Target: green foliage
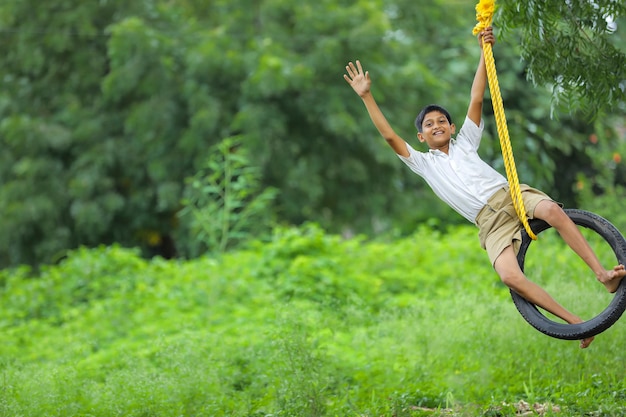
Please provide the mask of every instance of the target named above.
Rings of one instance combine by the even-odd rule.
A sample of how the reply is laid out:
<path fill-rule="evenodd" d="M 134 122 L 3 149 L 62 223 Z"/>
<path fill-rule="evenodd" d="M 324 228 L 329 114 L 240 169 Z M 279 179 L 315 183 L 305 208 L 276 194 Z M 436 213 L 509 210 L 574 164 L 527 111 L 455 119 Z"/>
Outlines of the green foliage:
<path fill-rule="evenodd" d="M 255 235 L 258 239 L 272 227 L 272 216 L 269 208 L 277 193 L 275 189 L 267 188 L 261 191 L 260 175 L 257 167 L 251 166 L 247 151 L 236 138 L 229 138 L 214 147 L 203 168 L 192 177 L 187 179 L 183 208 L 179 214 L 184 221 L 188 216 L 190 247 L 185 251 L 195 257 L 205 252 L 222 253 L 250 239 Z"/>
<path fill-rule="evenodd" d="M 132 15 L 148 13 L 152 2 L 129 6 L 120 1 L 70 4 L 64 1 L 51 1 L 40 7 L 28 2 L 11 2 L 3 4 L 0 10 L 3 31 L 2 46 L 8 53 L 4 55 L 1 67 L 3 86 L 0 101 L 0 140 L 3 150 L 1 173 L 0 204 L 2 212 L 0 251 L 0 265 L 32 264 L 54 262 L 68 249 L 83 244 L 144 242 L 137 238 L 141 230 L 150 228 L 145 219 L 153 216 L 145 210 L 152 205 L 162 214 L 164 203 L 154 204 L 156 187 L 140 186 L 135 179 L 140 175 L 136 169 L 150 166 L 140 158 L 151 154 L 135 146 L 128 136 L 120 135 L 124 125 L 120 113 L 109 107 L 101 89 L 103 79 L 116 73 L 114 41 L 108 51 L 106 31 Z M 158 190 L 166 188 L 168 184 L 161 180 Z M 125 40 L 133 43 L 130 36 L 125 36 Z"/>
<path fill-rule="evenodd" d="M 558 107 L 573 112 L 579 109 L 591 116 L 595 116 L 600 112 L 613 112 L 615 107 L 624 105 L 626 98 L 623 81 L 626 77 L 626 51 L 623 46 L 623 19 L 626 15 L 626 6 L 623 2 L 613 0 L 556 2 L 548 0 L 502 1 L 497 23 L 508 29 L 518 29 L 521 37 L 521 54 L 528 67 L 528 78 L 536 84 L 548 84 L 553 86 L 555 103 Z"/>
<path fill-rule="evenodd" d="M 0 271 L 0 330 L 4 336 L 0 349 L 0 414 L 30 416 L 56 415 L 195 416 L 416 416 L 433 415 L 512 416 L 522 412 L 516 404 L 521 400 L 557 405 L 562 411 L 553 415 L 623 415 L 626 384 L 622 371 L 626 357 L 619 352 L 625 335 L 621 321 L 597 338 L 589 351 L 579 351 L 577 343 L 551 339 L 535 331 L 519 316 L 480 247 L 473 227 L 456 227 L 443 234 L 424 226 L 409 237 L 387 243 L 342 239 L 312 226 L 277 229 L 271 242 L 245 250 L 187 261 L 143 260 L 138 252 L 110 246 L 72 251 L 59 265 L 44 268 L 36 279 L 28 268 Z M 536 242 L 542 249 L 530 251 L 534 278 L 585 317 L 607 300 L 591 274 L 582 274 L 576 256 L 551 236 Z"/>
<path fill-rule="evenodd" d="M 55 325 L 63 325 L 79 316 L 95 302 L 112 296 L 124 298 L 131 295 L 137 288 L 134 281 L 119 278 L 125 276 L 131 277 L 138 276 L 147 264 L 138 257 L 136 252 L 113 247 L 103 248 L 90 252 L 84 249 L 73 252 L 71 257 L 63 262 L 63 268 L 45 267 L 40 271 L 41 279 L 33 279 L 29 268 L 22 268 L 15 270 L 4 270 L 0 276 L 4 296 L 10 294 L 10 298 L 3 300 L 3 326 L 10 326 L 26 321 L 42 320 Z M 66 276 L 73 276 L 77 279 L 68 280 Z"/>
<path fill-rule="evenodd" d="M 260 1 L 251 6 L 248 0 L 125 1 L 83 2 L 76 0 L 23 0 L 0 3 L 1 58 L 0 127 L 0 266 L 49 264 L 60 260 L 68 249 L 114 243 L 141 248 L 144 255 L 195 257 L 204 247 L 227 248 L 222 242 L 197 245 L 198 235 L 178 220 L 187 180 L 203 170 L 212 148 L 227 138 L 238 137 L 251 166 L 260 167 L 259 190 L 281 190 L 267 207 L 281 223 L 297 225 L 312 221 L 335 233 L 409 235 L 417 225 L 436 216 L 443 225 L 464 220 L 437 200 L 424 183 L 400 163 L 374 129 L 361 103 L 341 77 L 346 61 L 360 59 L 371 73 L 375 95 L 398 133 L 419 148 L 412 123 L 419 108 L 434 101 L 449 107 L 457 123 L 464 117 L 479 50 L 472 32 L 475 2 L 387 0 L 319 1 L 296 7 L 287 0 Z M 557 199 L 575 201 L 570 191 L 581 166 L 592 163 L 582 145 L 590 131 L 576 113 L 557 122 L 550 119 L 550 92 L 527 87 L 525 66 L 519 62 L 519 41 L 510 37 L 496 47 L 502 89 L 522 180 L 546 190 Z M 619 91 L 607 90 L 614 77 L 623 77 L 623 63 L 609 64 L 621 51 L 623 6 L 599 1 L 597 10 L 578 2 L 566 2 L 583 27 L 598 48 L 593 49 L 566 24 L 557 22 L 548 35 L 558 40 L 536 57 L 565 55 L 564 77 L 592 68 L 597 79 L 583 83 L 620 104 Z M 503 1 L 496 26 L 510 28 L 529 20 L 528 31 L 536 30 L 536 1 L 517 6 L 529 13 L 513 13 L 517 3 Z M 487 160 L 501 167 L 491 116 L 481 151 Z M 606 13 L 613 15 L 619 28 L 612 34 L 594 33 Z M 574 61 L 571 48 L 581 41 L 585 55 Z M 546 18 L 552 19 L 559 5 L 546 5 Z M 521 31 L 523 55 L 531 44 Z M 595 53 L 608 55 L 599 68 Z M 565 77 L 556 87 L 571 88 Z M 544 62 L 547 71 L 556 67 L 551 62 Z"/>
<path fill-rule="evenodd" d="M 612 129 L 608 129 L 601 123 L 597 123 L 595 133 L 589 135 L 589 141 L 586 151 L 588 158 L 594 162 L 578 172 L 577 180 L 573 187 L 579 196 L 581 208 L 595 212 L 611 221 L 620 230 L 626 233 L 626 214 L 622 206 L 623 200 L 626 196 L 626 167 L 624 157 L 626 153 L 626 144 L 623 129 L 621 134 Z M 615 121 L 616 125 L 622 121 Z"/>

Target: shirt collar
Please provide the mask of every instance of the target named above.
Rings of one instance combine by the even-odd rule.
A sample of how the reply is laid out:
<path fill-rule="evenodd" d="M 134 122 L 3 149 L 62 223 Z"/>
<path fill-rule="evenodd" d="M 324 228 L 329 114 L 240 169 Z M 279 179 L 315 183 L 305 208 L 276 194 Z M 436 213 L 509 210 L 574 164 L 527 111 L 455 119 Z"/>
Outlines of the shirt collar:
<path fill-rule="evenodd" d="M 445 153 L 437 149 L 429 149 L 429 153 L 433 154 L 434 155 L 442 156 L 446 155 Z M 456 139 L 454 138 L 453 137 L 450 141 L 450 143 L 449 150 L 453 148 L 454 145 L 456 145 Z"/>

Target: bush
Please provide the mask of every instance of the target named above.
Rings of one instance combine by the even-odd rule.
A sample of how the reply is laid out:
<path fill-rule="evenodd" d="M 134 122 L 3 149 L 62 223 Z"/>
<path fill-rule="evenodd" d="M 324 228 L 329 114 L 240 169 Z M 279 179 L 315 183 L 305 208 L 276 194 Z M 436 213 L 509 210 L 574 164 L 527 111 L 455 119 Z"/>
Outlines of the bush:
<path fill-rule="evenodd" d="M 327 416 L 513 415 L 518 400 L 555 404 L 576 414 L 624 413 L 621 401 L 626 385 L 621 369 L 626 364 L 620 348 L 625 334 L 620 322 L 596 339 L 589 352 L 580 352 L 576 343 L 554 340 L 535 331 L 517 314 L 506 289 L 499 282 L 477 240 L 475 227 L 456 227 L 443 234 L 422 226 L 411 236 L 391 242 L 369 241 L 362 237 L 346 241 L 311 224 L 303 228 L 278 228 L 268 243 L 257 242 L 245 250 L 187 261 L 143 260 L 137 251 L 116 247 L 76 250 L 58 265 L 44 269 L 39 277 L 26 269 L 2 270 L 0 329 L 4 337 L 0 349 L 1 390 L 0 415 L 39 416 Z M 585 300 L 593 293 L 585 287 L 571 284 L 575 261 L 559 240 L 549 238 L 536 243 L 543 249 L 532 254 L 537 270 L 536 279 L 550 278 L 546 284 L 555 295 L 562 288 Z M 576 312 L 587 313 L 583 302 Z"/>

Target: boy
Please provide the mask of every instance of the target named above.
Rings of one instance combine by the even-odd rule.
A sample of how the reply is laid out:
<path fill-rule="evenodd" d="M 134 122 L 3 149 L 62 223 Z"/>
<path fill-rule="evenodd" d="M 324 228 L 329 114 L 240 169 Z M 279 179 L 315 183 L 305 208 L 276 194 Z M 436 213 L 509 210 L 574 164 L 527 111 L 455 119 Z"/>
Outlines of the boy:
<path fill-rule="evenodd" d="M 467 219 L 478 226 L 481 245 L 487 252 L 492 265 L 504 284 L 532 303 L 552 313 L 570 324 L 581 323 L 581 319 L 557 303 L 545 290 L 527 279 L 518 264 L 516 257 L 521 238 L 521 224 L 514 210 L 506 179 L 494 169 L 481 160 L 477 152 L 483 129 L 482 108 L 487 79 L 484 56 L 482 49 L 483 43 L 495 44 L 494 30 L 490 27 L 478 35 L 481 55 L 471 89 L 470 102 L 466 118 L 455 140 L 450 140 L 456 129 L 449 114 L 444 108 L 436 105 L 427 106 L 419 114 L 415 122 L 418 132 L 418 140 L 427 144 L 430 150 L 425 153 L 416 151 L 394 132 L 376 103 L 370 90 L 371 82 L 368 72 L 364 72 L 359 61 L 349 63 L 344 78 L 362 99 L 374 125 L 403 162 L 413 171 L 422 177 L 439 197 Z M 626 273 L 625 267 L 621 264 L 608 271 L 604 268 L 579 230 L 558 204 L 540 191 L 522 184 L 523 198 L 528 217 L 543 219 L 558 231 L 565 241 L 586 263 L 609 292 L 615 292 Z M 580 348 L 587 348 L 594 339 L 591 337 L 580 341 Z"/>

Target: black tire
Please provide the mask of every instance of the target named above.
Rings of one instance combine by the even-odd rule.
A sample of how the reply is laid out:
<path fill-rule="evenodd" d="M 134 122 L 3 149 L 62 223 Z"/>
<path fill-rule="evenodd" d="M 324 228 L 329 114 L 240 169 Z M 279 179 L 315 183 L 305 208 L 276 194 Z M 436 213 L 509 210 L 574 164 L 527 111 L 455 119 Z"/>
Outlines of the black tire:
<path fill-rule="evenodd" d="M 606 330 L 618 320 L 626 308 L 626 286 L 622 280 L 612 300 L 606 308 L 594 318 L 579 324 L 568 324 L 555 322 L 546 317 L 535 305 L 529 302 L 511 290 L 511 295 L 518 310 L 525 320 L 536 329 L 549 336 L 560 339 L 571 340 L 578 340 L 594 336 Z M 626 241 L 619 231 L 607 220 L 593 213 L 587 211 L 574 209 L 564 209 L 568 216 L 578 225 L 592 230 L 601 236 L 609 244 L 616 256 L 618 264 L 626 264 Z M 525 255 L 532 240 L 523 229 L 521 246 L 517 257 L 520 268 L 524 270 Z M 534 218 L 530 223 L 531 228 L 536 235 L 552 227 L 544 221 Z"/>

